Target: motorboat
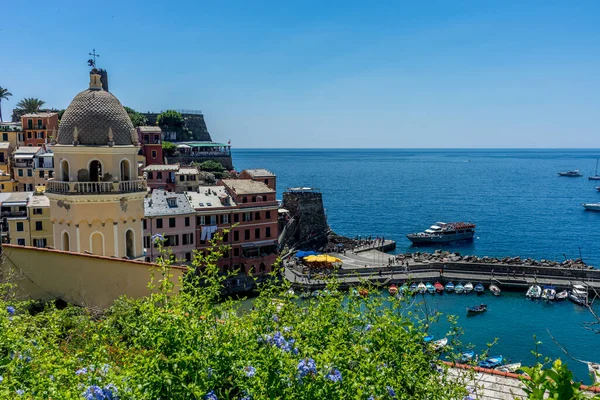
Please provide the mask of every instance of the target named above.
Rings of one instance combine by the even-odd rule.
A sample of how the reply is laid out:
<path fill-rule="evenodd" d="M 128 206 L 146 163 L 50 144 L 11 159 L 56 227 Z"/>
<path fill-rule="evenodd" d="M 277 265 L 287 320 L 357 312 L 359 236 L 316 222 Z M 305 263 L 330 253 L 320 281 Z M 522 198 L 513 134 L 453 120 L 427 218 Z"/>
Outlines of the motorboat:
<path fill-rule="evenodd" d="M 591 362 L 588 362 L 588 369 L 591 375 L 593 376 L 594 382 L 596 384 L 600 383 L 600 364 Z"/>
<path fill-rule="evenodd" d="M 444 286 L 439 282 L 435 282 L 434 287 L 436 291 L 437 292 L 441 294 L 444 290 Z"/>
<path fill-rule="evenodd" d="M 388 291 L 390 295 L 394 296 L 398 294 L 398 288 L 397 286 L 392 284 L 388 289 Z"/>
<path fill-rule="evenodd" d="M 548 301 L 554 301 L 556 298 L 556 291 L 554 287 L 552 286 L 544 286 L 541 296 L 542 299 Z"/>
<path fill-rule="evenodd" d="M 503 372 L 515 372 L 520 369 L 522 364 L 520 363 L 512 363 L 510 364 L 505 364 L 495 368 L 497 370 Z"/>
<path fill-rule="evenodd" d="M 583 306 L 587 306 L 587 297 L 588 295 L 587 290 L 583 285 L 575 284 L 577 285 L 573 285 L 568 295 L 569 300 L 570 300 L 576 304 Z"/>
<path fill-rule="evenodd" d="M 454 287 L 454 289 L 455 293 L 460 294 L 462 294 L 465 290 L 464 286 L 460 283 Z"/>
<path fill-rule="evenodd" d="M 425 343 L 429 343 L 429 342 L 433 341 L 434 337 L 433 335 L 429 335 L 425 336 L 423 340 L 424 340 Z"/>
<path fill-rule="evenodd" d="M 483 368 L 491 368 L 489 369 L 495 368 L 503 363 L 503 357 L 504 356 L 500 355 L 498 356 L 490 357 L 485 360 L 481 361 L 478 365 Z"/>
<path fill-rule="evenodd" d="M 582 205 L 586 210 L 591 211 L 600 211 L 600 203 L 583 203 Z"/>
<path fill-rule="evenodd" d="M 445 336 L 444 338 L 437 340 L 433 341 L 432 344 L 433 348 L 435 351 L 439 351 L 446 347 L 448 342 L 448 340 Z"/>
<path fill-rule="evenodd" d="M 586 286 L 578 284 L 573 284 L 572 287 L 571 292 L 578 296 L 586 298 L 588 293 Z"/>
<path fill-rule="evenodd" d="M 567 177 L 581 177 L 584 175 L 578 170 L 574 170 L 570 171 L 558 172 L 559 177 L 560 176 Z"/>
<path fill-rule="evenodd" d="M 490 284 L 489 289 L 495 296 L 500 296 L 501 292 L 500 288 L 496 285 L 494 284 Z"/>
<path fill-rule="evenodd" d="M 533 285 L 531 286 L 530 286 L 526 293 L 526 297 L 529 298 L 536 298 L 534 299 L 540 298 L 542 291 L 541 287 L 538 285 Z"/>
<path fill-rule="evenodd" d="M 464 285 L 464 290 L 466 294 L 467 294 L 473 291 L 473 284 L 470 282 L 468 282 L 468 283 Z"/>
<path fill-rule="evenodd" d="M 477 306 L 467 307 L 467 313 L 470 314 L 478 314 L 487 311 L 487 305 L 483 304 L 481 304 Z"/>
<path fill-rule="evenodd" d="M 435 289 L 434 285 L 433 285 L 429 282 L 428 282 L 425 284 L 427 292 L 429 292 L 431 294 L 435 293 L 436 289 Z"/>
<path fill-rule="evenodd" d="M 472 360 L 475 356 L 475 351 L 471 350 L 469 351 L 463 352 L 460 357 L 460 362 L 465 363 L 472 361 Z"/>
<path fill-rule="evenodd" d="M 448 282 L 445 286 L 445 290 L 448 292 L 453 292 L 455 290 L 455 286 L 454 285 L 452 282 Z"/>
<path fill-rule="evenodd" d="M 484 291 L 485 290 L 483 285 L 480 283 L 479 283 L 474 287 L 474 291 L 478 294 L 482 294 Z"/>
<path fill-rule="evenodd" d="M 568 292 L 567 290 L 563 290 L 563 291 L 557 293 L 556 296 L 556 301 L 560 301 L 564 300 L 568 298 Z"/>
<path fill-rule="evenodd" d="M 416 283 L 412 283 L 409 288 L 409 291 L 413 294 L 415 294 L 416 293 L 418 289 L 418 285 Z"/>
<path fill-rule="evenodd" d="M 427 289 L 426 285 L 422 282 L 420 282 L 417 287 L 417 289 L 418 293 L 423 294 L 427 291 Z"/>
<path fill-rule="evenodd" d="M 437 222 L 422 232 L 412 233 L 405 236 L 415 245 L 419 245 L 437 243 L 444 243 L 465 240 L 473 240 L 476 225 L 471 223 L 463 222 L 453 222 L 449 223 L 441 222 Z"/>
<path fill-rule="evenodd" d="M 598 164 L 599 160 L 597 157 L 596 163 L 595 174 L 593 176 L 589 176 L 588 179 L 589 180 L 600 180 L 600 175 L 598 175 Z"/>

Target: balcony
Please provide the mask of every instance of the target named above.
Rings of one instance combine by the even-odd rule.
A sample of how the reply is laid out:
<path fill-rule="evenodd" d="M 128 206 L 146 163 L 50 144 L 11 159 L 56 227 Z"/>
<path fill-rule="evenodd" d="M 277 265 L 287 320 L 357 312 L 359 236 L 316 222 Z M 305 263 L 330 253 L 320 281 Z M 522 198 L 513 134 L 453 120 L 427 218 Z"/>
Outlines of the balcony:
<path fill-rule="evenodd" d="M 14 167 L 23 168 L 33 168 L 33 162 L 32 160 L 28 161 L 17 161 L 15 160 L 13 165 Z"/>
<path fill-rule="evenodd" d="M 147 185 L 144 179 L 130 181 L 110 182 L 72 182 L 60 181 L 49 179 L 46 188 L 46 192 L 52 193 L 78 195 L 85 194 L 109 194 L 122 193 L 145 192 L 147 191 Z"/>
<path fill-rule="evenodd" d="M 33 125 L 29 126 L 29 124 L 25 130 L 27 131 L 34 130 L 46 130 L 46 125 Z"/>

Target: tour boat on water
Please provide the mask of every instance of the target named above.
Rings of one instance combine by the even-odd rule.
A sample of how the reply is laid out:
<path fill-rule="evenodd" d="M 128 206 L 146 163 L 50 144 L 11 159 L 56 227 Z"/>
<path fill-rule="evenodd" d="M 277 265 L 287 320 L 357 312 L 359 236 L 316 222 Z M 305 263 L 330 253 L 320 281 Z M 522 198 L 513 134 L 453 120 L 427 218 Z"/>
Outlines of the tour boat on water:
<path fill-rule="evenodd" d="M 570 171 L 558 172 L 559 177 L 560 176 L 567 177 L 581 177 L 584 175 L 578 170 L 574 170 Z"/>
<path fill-rule="evenodd" d="M 583 203 L 582 205 L 586 210 L 593 211 L 600 211 L 600 203 Z"/>
<path fill-rule="evenodd" d="M 583 285 L 575 284 L 577 285 L 573 285 L 571 291 L 570 291 L 568 296 L 569 300 L 570 300 L 576 304 L 583 306 L 587 306 L 587 290 Z"/>
<path fill-rule="evenodd" d="M 471 223 L 459 222 L 446 223 L 442 222 L 438 222 L 422 232 L 408 234 L 407 237 L 414 245 L 438 243 L 444 243 L 463 240 L 472 240 L 474 235 L 476 225 Z"/>

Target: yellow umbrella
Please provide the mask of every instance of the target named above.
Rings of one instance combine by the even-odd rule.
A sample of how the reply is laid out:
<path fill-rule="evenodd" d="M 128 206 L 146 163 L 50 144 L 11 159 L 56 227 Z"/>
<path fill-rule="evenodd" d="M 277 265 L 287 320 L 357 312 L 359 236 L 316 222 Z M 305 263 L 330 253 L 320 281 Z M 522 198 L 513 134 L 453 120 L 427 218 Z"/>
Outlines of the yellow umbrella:
<path fill-rule="evenodd" d="M 312 255 L 310 256 L 304 257 L 303 259 L 308 262 L 316 262 L 318 257 L 319 256 Z"/>

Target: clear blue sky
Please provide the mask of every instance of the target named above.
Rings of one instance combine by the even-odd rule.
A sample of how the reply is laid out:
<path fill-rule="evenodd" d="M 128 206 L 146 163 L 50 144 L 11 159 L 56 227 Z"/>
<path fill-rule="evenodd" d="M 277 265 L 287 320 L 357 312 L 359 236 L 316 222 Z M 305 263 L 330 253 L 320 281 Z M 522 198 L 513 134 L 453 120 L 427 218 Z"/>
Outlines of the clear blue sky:
<path fill-rule="evenodd" d="M 175 108 L 202 109 L 214 140 L 231 140 L 234 147 L 600 147 L 600 0 L 556 1 L 428 1 L 421 2 L 381 1 L 154 1 L 29 1 L 9 1 L 2 5 L 0 83 L 15 95 L 2 105 L 6 116 L 20 97 L 39 97 L 55 108 L 65 108 L 75 94 L 87 87 L 87 55 L 94 47 L 101 56 L 98 65 L 109 71 L 110 90 L 126 105 L 141 111 Z"/>

